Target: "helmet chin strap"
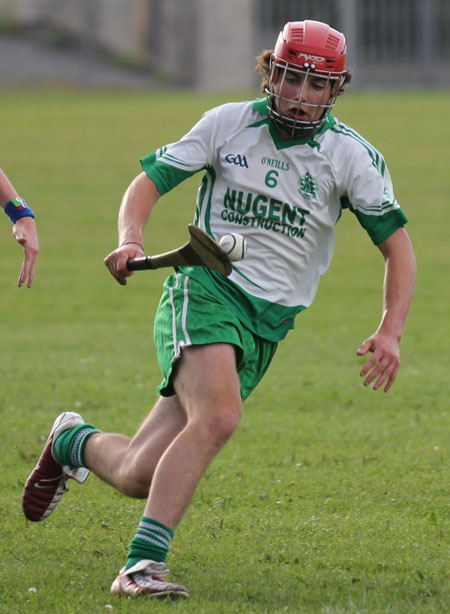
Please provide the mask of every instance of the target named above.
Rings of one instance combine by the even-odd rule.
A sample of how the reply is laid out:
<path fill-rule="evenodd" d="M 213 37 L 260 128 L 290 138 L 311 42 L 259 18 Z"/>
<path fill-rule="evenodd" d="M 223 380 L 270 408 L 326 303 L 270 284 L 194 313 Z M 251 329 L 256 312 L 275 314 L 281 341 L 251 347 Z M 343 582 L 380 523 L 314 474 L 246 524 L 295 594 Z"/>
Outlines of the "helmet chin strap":
<path fill-rule="evenodd" d="M 297 138 L 308 137 L 314 134 L 322 125 L 325 121 L 329 111 L 325 108 L 323 114 L 320 119 L 312 121 L 306 121 L 288 117 L 278 112 L 278 111 L 275 107 L 275 100 L 273 95 L 266 87 L 266 93 L 268 97 L 268 108 L 271 119 L 279 130 L 289 138 Z"/>

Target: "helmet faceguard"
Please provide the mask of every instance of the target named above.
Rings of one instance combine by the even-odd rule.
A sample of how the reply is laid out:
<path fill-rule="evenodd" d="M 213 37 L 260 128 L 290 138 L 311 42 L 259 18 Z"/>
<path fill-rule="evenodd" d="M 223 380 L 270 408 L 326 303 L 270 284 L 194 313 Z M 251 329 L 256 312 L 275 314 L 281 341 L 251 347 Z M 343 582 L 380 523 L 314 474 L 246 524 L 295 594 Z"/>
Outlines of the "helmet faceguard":
<path fill-rule="evenodd" d="M 271 57 L 269 79 L 265 91 L 268 96 L 268 106 L 271 118 L 282 132 L 292 138 L 307 136 L 313 133 L 324 123 L 340 92 L 346 76 L 346 44 L 344 35 L 323 23 L 309 20 L 301 22 L 288 22 L 280 33 L 273 53 Z M 314 91 L 313 101 L 307 93 L 311 87 Z"/>

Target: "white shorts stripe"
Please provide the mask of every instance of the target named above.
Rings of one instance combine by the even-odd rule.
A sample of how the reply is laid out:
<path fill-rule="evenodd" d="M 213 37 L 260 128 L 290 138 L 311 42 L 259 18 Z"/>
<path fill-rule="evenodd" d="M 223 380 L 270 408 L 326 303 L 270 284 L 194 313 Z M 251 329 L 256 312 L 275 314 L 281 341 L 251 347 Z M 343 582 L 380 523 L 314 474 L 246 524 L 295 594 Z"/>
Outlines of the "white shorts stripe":
<path fill-rule="evenodd" d="M 188 288 L 189 276 L 186 276 L 184 281 L 183 296 L 182 320 L 182 328 L 184 336 L 185 341 L 185 345 L 191 345 L 191 340 L 187 328 L 187 314 L 189 299 L 189 293 Z"/>
<path fill-rule="evenodd" d="M 178 342 L 177 331 L 176 312 L 174 302 L 174 291 L 177 287 L 180 279 L 180 275 L 177 275 L 177 280 L 176 284 L 173 288 L 169 288 L 169 292 L 172 314 L 172 334 L 174 353 L 174 358 L 179 355 L 179 344 Z"/>

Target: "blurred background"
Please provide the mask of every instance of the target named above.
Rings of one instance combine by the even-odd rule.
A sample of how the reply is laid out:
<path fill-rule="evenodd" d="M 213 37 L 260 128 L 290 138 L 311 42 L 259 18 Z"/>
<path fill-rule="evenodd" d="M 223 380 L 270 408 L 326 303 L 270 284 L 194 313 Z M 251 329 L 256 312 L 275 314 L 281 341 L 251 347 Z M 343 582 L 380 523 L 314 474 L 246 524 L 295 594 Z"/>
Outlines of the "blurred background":
<path fill-rule="evenodd" d="M 325 21 L 346 33 L 349 47 L 349 63 L 354 71 L 354 86 L 363 89 L 396 88 L 447 88 L 450 83 L 450 0 L 281 0 L 113 0 L 0 0 L 0 83 L 3 88 L 72 85 L 83 88 L 110 87 L 151 89 L 165 87 L 179 87 L 202 91 L 238 90 L 253 87 L 257 83 L 252 60 L 263 48 L 272 48 L 281 25 L 289 20 L 314 19 Z"/>

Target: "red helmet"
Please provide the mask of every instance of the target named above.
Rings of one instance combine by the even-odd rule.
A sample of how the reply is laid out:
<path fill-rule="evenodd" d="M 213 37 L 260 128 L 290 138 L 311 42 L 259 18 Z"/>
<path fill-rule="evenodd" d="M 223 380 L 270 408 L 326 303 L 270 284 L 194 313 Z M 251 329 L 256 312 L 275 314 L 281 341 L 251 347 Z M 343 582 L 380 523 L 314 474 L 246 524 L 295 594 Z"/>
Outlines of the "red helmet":
<path fill-rule="evenodd" d="M 346 75 L 346 43 L 344 35 L 326 24 L 318 21 L 307 20 L 298 22 L 288 22 L 279 34 L 271 60 L 271 67 L 268 86 L 266 92 L 269 96 L 269 107 L 272 117 L 279 127 L 290 136 L 299 136 L 312 133 L 325 121 L 328 111 L 333 107 Z M 324 88 L 324 99 L 312 104 L 302 99 L 308 78 L 325 79 L 327 84 L 331 82 L 331 88 Z M 287 74 L 297 74 L 299 81 L 298 99 L 283 96 L 283 86 Z M 298 115 L 292 112 L 288 115 L 281 113 L 279 109 L 280 99 L 297 105 Z M 313 117 L 306 118 L 299 107 L 314 109 Z"/>

